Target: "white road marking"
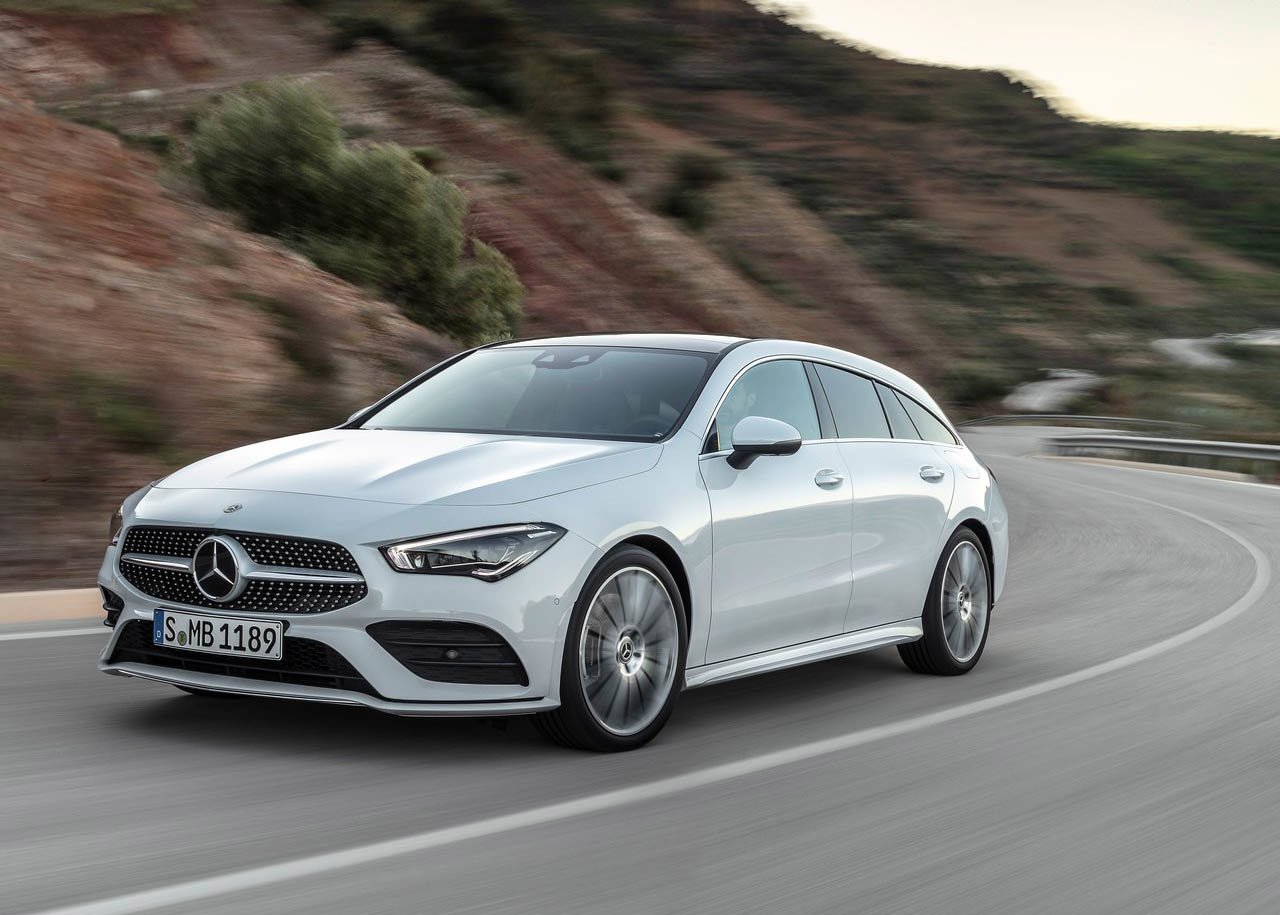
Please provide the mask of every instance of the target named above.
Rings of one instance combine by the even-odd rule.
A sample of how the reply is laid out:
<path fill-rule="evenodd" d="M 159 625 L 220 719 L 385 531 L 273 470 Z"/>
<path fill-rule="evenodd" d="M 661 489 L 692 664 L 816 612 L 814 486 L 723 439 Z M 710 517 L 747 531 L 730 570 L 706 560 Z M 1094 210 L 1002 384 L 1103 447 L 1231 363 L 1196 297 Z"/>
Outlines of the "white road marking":
<path fill-rule="evenodd" d="M 0 634 L 0 642 L 7 641 L 17 641 L 87 635 L 96 634 L 108 635 L 111 631 L 101 624 L 91 628 L 80 628 L 48 630 Z"/>
<path fill-rule="evenodd" d="M 639 802 L 695 790 L 916 732 L 1007 706 L 1112 674 L 1186 645 L 1231 622 L 1256 604 L 1271 583 L 1271 564 L 1259 548 L 1250 541 L 1219 524 L 1194 513 L 1140 497 L 1064 480 L 1067 484 L 1145 503 L 1199 521 L 1240 544 L 1253 558 L 1256 573 L 1246 593 L 1220 613 L 1183 632 L 1114 659 L 998 695 L 899 721 L 654 781 L 508 814 L 331 852 L 312 855 L 152 889 L 43 911 L 36 915 L 128 915 L 203 900 L 408 855 L 458 843 L 588 815 Z"/>

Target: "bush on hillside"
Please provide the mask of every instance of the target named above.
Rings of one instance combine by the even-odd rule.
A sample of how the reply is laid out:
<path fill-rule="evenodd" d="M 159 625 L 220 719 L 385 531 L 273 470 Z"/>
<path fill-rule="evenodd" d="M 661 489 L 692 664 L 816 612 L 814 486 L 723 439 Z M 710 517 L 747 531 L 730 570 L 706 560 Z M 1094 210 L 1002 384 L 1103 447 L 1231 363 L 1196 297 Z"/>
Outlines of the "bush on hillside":
<path fill-rule="evenodd" d="M 996 401 L 1011 391 L 1016 382 L 1015 376 L 1005 368 L 988 362 L 962 362 L 951 365 L 943 372 L 940 382 L 947 401 L 962 406 L 969 406 Z"/>
<path fill-rule="evenodd" d="M 280 236 L 323 268 L 398 302 L 412 319 L 466 342 L 509 336 L 518 324 L 523 289 L 509 263 L 495 250 L 476 242 L 471 260 L 464 258 L 466 197 L 456 185 L 425 170 L 411 152 L 392 143 L 346 148 L 336 117 L 316 90 L 298 84 L 276 83 L 229 96 L 199 124 L 194 139 L 195 173 L 212 202 L 240 213 L 252 229 Z"/>
<path fill-rule="evenodd" d="M 453 183 L 425 171 L 405 148 L 392 145 L 377 145 L 341 151 L 323 184 L 322 207 L 314 229 L 326 238 L 342 239 L 376 253 L 381 261 L 376 287 L 394 300 L 437 302 L 446 294 L 453 273 L 458 269 L 465 238 L 463 224 L 468 206 L 463 192 Z"/>
<path fill-rule="evenodd" d="M 519 75 L 523 59 L 528 50 L 529 36 L 513 10 L 502 0 L 437 0 L 428 5 L 410 51 L 425 65 L 445 74 L 466 87 L 480 92 L 507 107 L 519 107 Z"/>
<path fill-rule="evenodd" d="M 330 172 L 341 148 L 342 132 L 338 120 L 317 91 L 299 83 L 274 83 L 231 94 L 222 99 L 215 112 L 199 121 L 193 143 L 194 169 L 198 180 L 213 203 L 240 213 L 254 231 L 272 233 L 312 223 L 319 215 L 316 211 L 316 182 Z"/>
<path fill-rule="evenodd" d="M 524 290 L 512 265 L 497 249 L 477 240 L 472 242 L 472 259 L 454 274 L 452 291 L 447 300 L 452 304 L 447 323 L 459 330 L 464 338 L 477 343 L 506 338 L 519 326 L 522 315 L 519 304 Z"/>
<path fill-rule="evenodd" d="M 518 110 L 537 128 L 546 134 L 562 150 L 571 156 L 590 165 L 597 173 L 612 180 L 620 180 L 622 175 L 609 150 L 609 127 L 613 112 L 613 88 L 606 75 L 600 55 L 590 51 L 557 51 L 529 54 L 522 65 L 518 90 Z"/>
<path fill-rule="evenodd" d="M 728 177 L 723 159 L 717 156 L 700 152 L 687 152 L 676 157 L 672 167 L 673 177 L 660 203 L 660 208 L 666 215 L 679 219 L 696 231 L 704 229 L 711 219 L 712 211 L 708 190 Z"/>
<path fill-rule="evenodd" d="M 617 180 L 622 173 L 609 154 L 609 127 L 613 112 L 614 89 L 597 52 L 560 50 L 547 44 L 505 0 L 430 0 L 415 34 L 407 40 L 407 49 L 419 63 L 521 115 L 568 154 L 591 165 L 598 173 Z"/>
<path fill-rule="evenodd" d="M 329 22 L 332 29 L 330 43 L 335 51 L 349 51 L 361 40 L 372 40 L 395 46 L 399 44 L 399 35 L 388 20 L 376 14 L 365 15 L 345 12 L 330 17 Z"/>

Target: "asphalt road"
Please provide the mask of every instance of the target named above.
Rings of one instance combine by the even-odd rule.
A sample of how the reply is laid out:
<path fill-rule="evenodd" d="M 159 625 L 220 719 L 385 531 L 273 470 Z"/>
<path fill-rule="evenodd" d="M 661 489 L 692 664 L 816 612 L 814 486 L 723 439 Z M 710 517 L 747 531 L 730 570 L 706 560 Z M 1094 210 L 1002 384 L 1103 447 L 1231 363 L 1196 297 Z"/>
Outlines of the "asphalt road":
<path fill-rule="evenodd" d="M 982 665 L 967 678 L 941 679 L 909 675 L 892 649 L 688 693 L 659 741 L 637 753 L 609 756 L 577 754 L 543 744 L 528 724 L 402 720 L 359 711 L 260 701 L 194 698 L 160 685 L 103 677 L 93 668 L 102 635 L 0 641 L 0 914 L 72 907 L 76 913 L 470 913 L 841 912 L 882 913 L 1277 912 L 1280 908 L 1280 711 L 1276 656 L 1280 639 L 1280 489 L 1033 457 L 1035 432 L 993 428 L 968 436 L 1000 477 L 1014 519 L 1012 567 Z"/>

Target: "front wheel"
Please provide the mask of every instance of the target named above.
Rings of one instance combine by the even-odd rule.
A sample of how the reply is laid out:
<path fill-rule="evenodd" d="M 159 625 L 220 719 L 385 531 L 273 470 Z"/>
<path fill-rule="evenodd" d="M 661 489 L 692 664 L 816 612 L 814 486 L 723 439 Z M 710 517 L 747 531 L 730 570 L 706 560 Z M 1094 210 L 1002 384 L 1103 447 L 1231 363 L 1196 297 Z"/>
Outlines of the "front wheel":
<path fill-rule="evenodd" d="M 609 752 L 636 749 L 655 737 L 670 716 L 682 684 L 688 636 L 682 597 L 669 570 L 652 552 L 631 545 L 610 553 L 590 575 L 574 608 L 565 640 L 560 687 L 560 707 L 535 718 L 539 730 L 555 742 L 575 748 Z"/>
<path fill-rule="evenodd" d="M 976 665 L 984 650 L 987 638 L 991 606 L 991 579 L 985 552 L 976 535 L 969 528 L 960 528 L 950 539 L 938 562 L 922 615 L 923 639 L 897 647 L 906 666 L 915 672 L 937 675 L 957 675 L 965 673 Z"/>

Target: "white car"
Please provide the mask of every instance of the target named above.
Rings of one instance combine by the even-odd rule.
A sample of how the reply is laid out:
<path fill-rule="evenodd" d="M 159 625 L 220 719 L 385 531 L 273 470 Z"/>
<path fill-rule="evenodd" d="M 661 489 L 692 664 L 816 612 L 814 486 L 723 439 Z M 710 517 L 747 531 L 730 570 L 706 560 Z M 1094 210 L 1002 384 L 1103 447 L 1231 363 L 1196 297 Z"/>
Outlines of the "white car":
<path fill-rule="evenodd" d="M 968 672 L 983 654 L 992 607 L 1004 584 L 1008 549 L 1007 513 L 997 485 L 918 383 L 884 365 L 818 344 L 710 336 L 630 334 L 509 342 L 472 349 L 428 370 L 336 428 L 250 445 L 204 459 L 130 495 L 117 514 L 99 578 L 112 635 L 101 657 L 102 671 L 169 683 L 190 692 L 252 695 L 364 706 L 407 716 L 535 715 L 542 732 L 561 743 L 600 751 L 638 748 L 665 726 L 681 690 L 888 645 L 915 671 L 944 675 Z"/>

